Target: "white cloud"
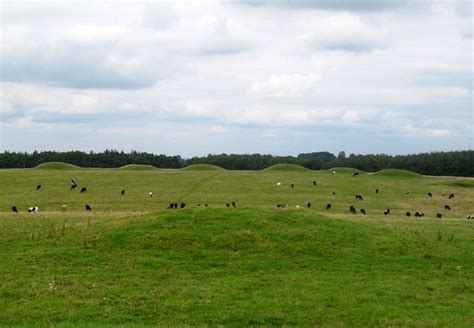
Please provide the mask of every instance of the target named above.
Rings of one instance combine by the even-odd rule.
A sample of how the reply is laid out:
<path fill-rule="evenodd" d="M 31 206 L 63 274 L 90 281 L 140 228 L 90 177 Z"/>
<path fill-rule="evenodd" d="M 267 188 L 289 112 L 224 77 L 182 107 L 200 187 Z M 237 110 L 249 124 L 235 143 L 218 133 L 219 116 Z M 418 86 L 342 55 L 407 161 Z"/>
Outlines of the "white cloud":
<path fill-rule="evenodd" d="M 313 73 L 308 74 L 285 74 L 273 75 L 266 81 L 252 83 L 250 91 L 258 95 L 278 97 L 291 96 L 297 96 L 309 91 L 316 92 L 317 83 L 320 81 L 320 75 Z"/>

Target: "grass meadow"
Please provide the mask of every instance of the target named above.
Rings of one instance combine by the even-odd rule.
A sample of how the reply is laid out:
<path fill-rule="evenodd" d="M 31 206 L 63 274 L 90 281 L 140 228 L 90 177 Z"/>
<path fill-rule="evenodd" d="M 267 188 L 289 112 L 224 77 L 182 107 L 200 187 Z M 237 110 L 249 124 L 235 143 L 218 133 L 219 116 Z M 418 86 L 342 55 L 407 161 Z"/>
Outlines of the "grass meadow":
<path fill-rule="evenodd" d="M 353 178 L 353 169 L 339 168 L 326 171 L 311 171 L 298 166 L 280 165 L 261 171 L 228 171 L 215 167 L 199 165 L 177 170 L 166 170 L 134 165 L 118 169 L 84 169 L 57 163 L 50 163 L 34 169 L 0 169 L 0 326 L 220 326 L 311 326 L 334 327 L 357 326 L 435 326 L 472 327 L 474 323 L 474 220 L 466 220 L 466 215 L 474 213 L 474 180 L 466 178 L 428 177 L 400 170 L 386 170 L 371 174 L 362 172 Z M 87 188 L 85 193 L 70 190 L 70 179 Z M 349 213 L 349 205 L 366 209 L 367 215 Z M 424 218 L 406 217 L 405 211 L 424 211 Z M 166 209 L 171 202 L 186 203 L 185 209 Z M 26 213 L 29 206 L 39 206 L 39 213 Z M 279 209 L 275 204 L 287 204 L 289 208 Z M 84 204 L 89 204 L 93 211 L 85 212 Z M 388 217 L 382 214 L 388 207 L 392 211 Z M 11 206 L 16 206 L 20 213 L 11 213 Z M 354 199 L 355 194 L 363 195 L 363 201 Z M 237 208 L 225 206 L 235 201 Z"/>

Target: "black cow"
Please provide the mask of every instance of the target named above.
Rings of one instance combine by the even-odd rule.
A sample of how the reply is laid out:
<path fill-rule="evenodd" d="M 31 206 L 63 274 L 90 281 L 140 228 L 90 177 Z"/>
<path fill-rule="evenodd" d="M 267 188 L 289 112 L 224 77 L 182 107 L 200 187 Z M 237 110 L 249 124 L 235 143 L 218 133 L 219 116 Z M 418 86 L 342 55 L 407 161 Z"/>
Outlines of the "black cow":
<path fill-rule="evenodd" d="M 353 177 L 357 176 L 361 173 L 357 172 L 354 172 L 353 175 Z"/>
<path fill-rule="evenodd" d="M 185 203 L 181 203 L 180 206 L 180 208 L 185 208 Z"/>
<path fill-rule="evenodd" d="M 178 209 L 178 203 L 172 203 L 174 204 L 174 208 L 177 209 Z"/>
<path fill-rule="evenodd" d="M 168 207 L 168 209 L 174 209 L 174 203 L 170 203 Z"/>
<path fill-rule="evenodd" d="M 349 209 L 351 213 L 356 214 L 357 212 L 356 213 L 356 208 L 352 205 L 350 205 Z"/>
<path fill-rule="evenodd" d="M 355 199 L 357 200 L 361 200 L 362 202 L 363 198 L 362 195 L 355 195 Z"/>
<path fill-rule="evenodd" d="M 332 194 L 334 196 L 336 196 L 336 192 L 333 191 Z"/>
<path fill-rule="evenodd" d="M 291 184 L 291 188 L 294 189 L 294 184 Z"/>
<path fill-rule="evenodd" d="M 91 211 L 92 209 L 90 205 L 86 204 L 85 206 L 85 210 L 87 211 Z"/>
<path fill-rule="evenodd" d="M 379 189 L 375 189 L 375 193 L 378 194 L 379 193 Z"/>
<path fill-rule="evenodd" d="M 313 181 L 313 185 L 316 186 L 317 186 L 317 182 L 315 181 Z"/>
<path fill-rule="evenodd" d="M 226 207 L 230 207 L 230 204 L 228 203 L 226 203 Z"/>
<path fill-rule="evenodd" d="M 430 192 L 428 192 L 427 195 L 431 198 L 432 197 L 432 193 Z"/>
<path fill-rule="evenodd" d="M 236 202 L 234 201 L 231 203 L 234 208 L 236 208 Z"/>
<path fill-rule="evenodd" d="M 410 191 L 408 191 L 404 193 L 406 194 L 404 195 L 408 196 L 410 193 Z"/>
<path fill-rule="evenodd" d="M 37 190 L 41 189 L 42 185 L 40 183 L 38 186 L 37 184 L 36 190 Z"/>
<path fill-rule="evenodd" d="M 86 187 L 82 187 L 80 192 L 83 193 L 83 192 L 87 192 L 87 188 Z"/>
<path fill-rule="evenodd" d="M 208 204 L 206 202 L 205 207 L 208 207 Z"/>
<path fill-rule="evenodd" d="M 390 214 L 390 209 L 388 209 L 390 208 L 386 209 L 383 213 L 386 217 L 387 216 Z"/>
<path fill-rule="evenodd" d="M 12 208 L 12 212 L 18 213 L 18 210 L 16 206 L 12 206 L 11 210 Z"/>
<path fill-rule="evenodd" d="M 77 188 L 77 184 L 73 183 L 75 184 L 71 184 L 71 189 L 69 190 L 75 190 Z"/>
<path fill-rule="evenodd" d="M 448 199 L 450 199 L 454 198 L 454 193 L 451 193 L 448 197 Z"/>
<path fill-rule="evenodd" d="M 366 215 L 366 212 L 364 208 L 361 208 L 360 210 L 361 214 Z"/>
<path fill-rule="evenodd" d="M 286 208 L 289 206 L 286 204 L 277 204 L 277 208 Z"/>
<path fill-rule="evenodd" d="M 329 203 L 326 205 L 326 210 L 329 210 L 330 209 L 332 205 Z"/>
<path fill-rule="evenodd" d="M 440 219 L 442 218 L 442 214 L 441 213 L 437 213 L 437 216 L 436 214 L 437 218 L 441 218 Z"/>
<path fill-rule="evenodd" d="M 307 208 L 311 208 L 311 204 L 312 206 L 311 202 L 308 202 L 307 204 Z"/>
<path fill-rule="evenodd" d="M 411 216 L 411 212 L 409 211 L 407 211 L 406 214 L 407 217 L 410 217 Z"/>
<path fill-rule="evenodd" d="M 447 210 L 451 210 L 451 207 L 448 205 L 444 205 L 444 209 Z"/>
<path fill-rule="evenodd" d="M 415 217 L 423 217 L 425 215 L 424 212 L 420 211 L 416 211 L 415 213 Z"/>
<path fill-rule="evenodd" d="M 121 195 L 125 195 L 125 190 L 122 190 L 121 193 Z"/>

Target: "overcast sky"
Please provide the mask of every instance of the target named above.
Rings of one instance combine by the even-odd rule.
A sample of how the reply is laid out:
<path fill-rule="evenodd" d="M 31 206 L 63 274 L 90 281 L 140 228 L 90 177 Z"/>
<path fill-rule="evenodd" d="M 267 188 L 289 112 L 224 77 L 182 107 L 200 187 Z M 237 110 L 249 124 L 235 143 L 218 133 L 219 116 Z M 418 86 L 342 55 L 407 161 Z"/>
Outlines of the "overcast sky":
<path fill-rule="evenodd" d="M 286 155 L 325 150 L 333 152 L 404 154 L 431 151 L 473 149 L 473 14 L 471 1 L 408 1 L 346 0 L 322 1 L 302 0 L 248 1 L 111 2 L 65 1 L 1 1 L 1 151 L 66 150 L 102 151 L 106 149 L 134 150 L 188 157 L 213 153 L 266 153 Z"/>

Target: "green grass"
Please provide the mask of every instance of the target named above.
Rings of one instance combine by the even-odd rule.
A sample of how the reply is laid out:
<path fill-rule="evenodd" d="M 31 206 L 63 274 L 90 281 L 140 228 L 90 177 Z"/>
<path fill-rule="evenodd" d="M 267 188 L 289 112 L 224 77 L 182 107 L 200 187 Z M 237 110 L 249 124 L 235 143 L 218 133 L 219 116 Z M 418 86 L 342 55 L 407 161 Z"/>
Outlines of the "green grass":
<path fill-rule="evenodd" d="M 472 179 L 441 177 L 414 177 L 403 174 L 363 174 L 353 177 L 336 168 L 337 174 L 332 175 L 330 171 L 297 171 L 157 170 L 77 169 L 72 171 L 25 169 L 0 171 L 0 326 L 181 326 L 186 325 L 209 326 L 285 326 L 292 325 L 333 327 L 352 326 L 437 326 L 473 327 L 474 322 L 474 221 L 464 220 L 465 215 L 474 212 Z M 87 187 L 88 192 L 69 191 L 70 178 Z M 368 215 L 351 215 L 347 209 L 350 204 L 367 209 Z M 423 210 L 427 216 L 421 219 L 403 216 L 406 210 Z M 186 209 L 165 210 L 169 202 L 186 202 Z M 26 207 L 39 205 L 40 213 L 27 215 Z M 289 208 L 281 211 L 275 207 L 276 203 L 287 203 Z M 392 215 L 384 218 L 382 210 L 391 207 Z M 353 200 L 356 193 L 365 196 L 362 202 Z M 83 208 L 87 202 L 94 210 L 87 214 Z M 225 207 L 231 201 L 237 202 L 237 209 Z M 9 212 L 12 205 L 19 207 L 20 213 Z M 443 211 L 444 204 L 450 204 L 452 211 Z M 436 212 L 443 213 L 443 219 L 435 219 Z M 448 193 L 455 193 L 455 199 L 447 200 Z M 324 208 L 329 201 L 333 206 L 328 212 Z M 275 188 L 275 182 L 282 182 L 282 188 Z M 67 211 L 61 212 L 61 204 L 67 205 Z M 307 202 L 313 203 L 310 209 L 304 208 Z M 37 184 L 43 185 L 39 191 L 34 190 Z"/>

